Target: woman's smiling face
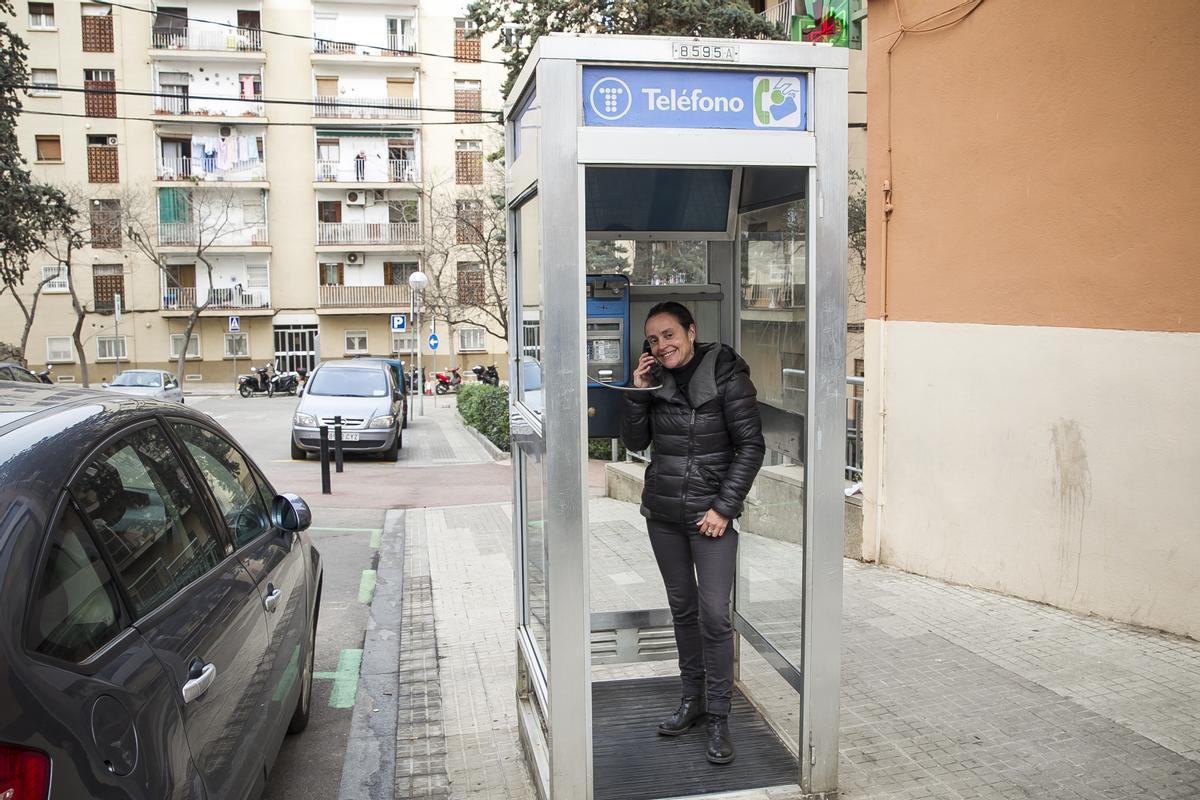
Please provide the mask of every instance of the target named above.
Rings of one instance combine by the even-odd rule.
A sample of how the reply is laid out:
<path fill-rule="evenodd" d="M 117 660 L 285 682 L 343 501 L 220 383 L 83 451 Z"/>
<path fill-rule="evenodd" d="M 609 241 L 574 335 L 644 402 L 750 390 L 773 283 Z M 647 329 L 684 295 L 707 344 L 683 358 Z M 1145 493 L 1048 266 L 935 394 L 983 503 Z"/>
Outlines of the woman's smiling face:
<path fill-rule="evenodd" d="M 685 329 L 674 315 L 667 313 L 651 316 L 645 323 L 645 335 L 650 344 L 652 354 L 665 368 L 676 369 L 688 363 L 694 355 L 695 325 Z"/>

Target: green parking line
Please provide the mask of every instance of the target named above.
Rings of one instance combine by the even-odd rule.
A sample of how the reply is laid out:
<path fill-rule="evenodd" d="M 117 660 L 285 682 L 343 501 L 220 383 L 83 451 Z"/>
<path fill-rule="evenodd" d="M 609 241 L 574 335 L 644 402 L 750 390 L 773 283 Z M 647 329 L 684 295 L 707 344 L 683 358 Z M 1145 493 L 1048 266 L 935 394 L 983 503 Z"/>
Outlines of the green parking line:
<path fill-rule="evenodd" d="M 331 708 L 353 708 L 356 700 L 357 687 L 363 652 L 361 649 L 343 649 L 340 655 L 337 670 L 333 672 L 313 672 L 314 679 L 333 681 L 329 704 Z"/>
<path fill-rule="evenodd" d="M 360 585 L 358 599 L 360 603 L 369 604 L 372 600 L 377 581 L 377 570 L 363 570 Z"/>

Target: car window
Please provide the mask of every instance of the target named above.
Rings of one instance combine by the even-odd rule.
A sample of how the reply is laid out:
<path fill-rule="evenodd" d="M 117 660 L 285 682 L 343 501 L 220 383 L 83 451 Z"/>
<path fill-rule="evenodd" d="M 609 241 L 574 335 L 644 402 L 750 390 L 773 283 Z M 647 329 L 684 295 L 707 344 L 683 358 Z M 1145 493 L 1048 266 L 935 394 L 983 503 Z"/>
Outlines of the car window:
<path fill-rule="evenodd" d="M 10 369 L 6 367 L 0 367 L 0 380 L 15 380 L 15 379 Z"/>
<path fill-rule="evenodd" d="M 153 610 L 221 560 L 219 539 L 212 531 L 197 494 L 163 433 L 155 427 L 141 428 L 105 448 L 83 471 L 73 488 L 85 516 L 90 519 L 103 549 L 110 555 L 133 604 L 137 617 Z"/>
<path fill-rule="evenodd" d="M 12 368 L 12 372 L 16 381 L 22 382 L 39 383 L 42 382 L 31 373 L 25 370 L 14 368 Z"/>
<path fill-rule="evenodd" d="M 82 662 L 123 630 L 119 619 L 117 594 L 111 574 L 73 506 L 67 506 L 51 533 L 48 556 L 35 586 L 28 645 L 38 652 L 72 662 Z"/>
<path fill-rule="evenodd" d="M 179 435 L 198 466 L 205 481 L 211 489 L 226 523 L 238 546 L 244 545 L 269 530 L 268 505 L 264 502 L 247 461 L 231 443 L 208 430 L 189 423 L 173 422 L 172 427 Z"/>

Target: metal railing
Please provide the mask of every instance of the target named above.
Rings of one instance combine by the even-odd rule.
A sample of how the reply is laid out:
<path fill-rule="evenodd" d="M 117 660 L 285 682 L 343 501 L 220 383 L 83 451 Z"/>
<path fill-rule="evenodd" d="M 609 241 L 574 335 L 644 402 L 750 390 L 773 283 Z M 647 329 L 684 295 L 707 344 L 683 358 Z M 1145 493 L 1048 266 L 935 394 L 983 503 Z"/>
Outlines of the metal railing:
<path fill-rule="evenodd" d="M 786 29 L 790 23 L 790 19 L 792 11 L 792 0 L 785 0 L 775 5 L 771 6 L 762 11 L 759 15 L 770 22 L 780 25 Z"/>
<path fill-rule="evenodd" d="M 388 159 L 386 175 L 382 176 L 376 174 L 375 165 L 369 160 L 363 164 L 361 175 L 357 163 L 332 160 L 316 160 L 316 180 L 326 182 L 343 182 L 376 181 L 416 183 L 420 180 L 419 163 L 414 160 Z"/>
<path fill-rule="evenodd" d="M 261 52 L 261 31 L 254 28 L 189 27 L 177 30 L 152 32 L 152 49 L 160 49 L 241 52 Z"/>
<path fill-rule="evenodd" d="M 157 175 L 160 180 L 239 181 L 237 180 L 256 181 L 265 179 L 265 164 L 260 158 L 235 162 L 230 167 L 222 168 L 216 166 L 216 159 L 181 157 L 174 158 L 161 158 L 157 166 Z"/>
<path fill-rule="evenodd" d="M 397 307 L 407 307 L 410 301 L 410 287 L 405 285 L 356 286 L 340 285 L 321 285 L 319 289 L 319 302 L 322 307 L 372 307 L 376 306 Z"/>
<path fill-rule="evenodd" d="M 218 234 L 205 232 L 210 239 L 204 246 L 257 246 L 269 244 L 266 225 L 247 225 Z M 201 236 L 200 227 L 196 222 L 176 222 L 172 223 L 158 223 L 158 246 L 193 246 L 198 244 Z"/>
<path fill-rule="evenodd" d="M 243 98 L 232 96 L 227 100 L 198 100 L 190 98 L 187 92 L 163 94 L 168 91 L 168 86 L 159 86 L 154 101 L 154 111 L 161 114 L 206 116 L 223 118 L 245 116 L 263 116 L 262 95 Z"/>
<path fill-rule="evenodd" d="M 418 119 L 417 98 L 365 97 L 349 100 L 337 97 L 314 96 L 314 116 L 344 119 Z"/>
<path fill-rule="evenodd" d="M 161 309 L 166 310 L 192 309 L 199 303 L 210 302 L 206 309 L 257 309 L 270 308 L 270 290 L 266 288 L 246 289 L 224 288 L 198 289 L 191 287 L 165 287 L 163 291 Z"/>
<path fill-rule="evenodd" d="M 420 244 L 422 240 L 420 223 L 334 223 L 320 222 L 317 231 L 317 245 L 409 244 Z"/>
<path fill-rule="evenodd" d="M 805 296 L 805 288 L 803 284 L 750 284 L 743 287 L 743 309 L 790 309 L 803 307 Z"/>
<path fill-rule="evenodd" d="M 374 46 L 359 45 L 349 42 L 334 40 L 315 39 L 313 43 L 313 52 L 320 54 L 384 56 L 412 56 L 416 46 L 416 37 L 410 34 L 386 34 L 387 47 L 383 48 Z"/>

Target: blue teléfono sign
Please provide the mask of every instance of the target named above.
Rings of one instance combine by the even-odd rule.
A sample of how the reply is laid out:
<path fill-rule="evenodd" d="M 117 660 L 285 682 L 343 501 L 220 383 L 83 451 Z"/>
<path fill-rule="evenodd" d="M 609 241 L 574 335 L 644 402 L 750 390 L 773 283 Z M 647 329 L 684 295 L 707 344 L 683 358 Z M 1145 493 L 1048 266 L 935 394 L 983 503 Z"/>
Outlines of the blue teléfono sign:
<path fill-rule="evenodd" d="M 715 70 L 658 69 L 627 67 L 585 66 L 583 72 L 583 92 L 584 124 L 588 126 L 776 130 L 807 130 L 807 74 L 791 73 Z"/>

